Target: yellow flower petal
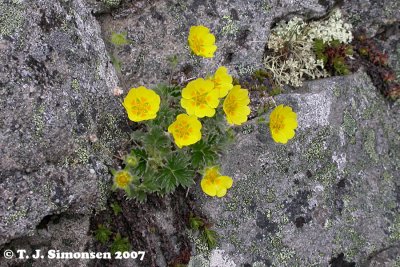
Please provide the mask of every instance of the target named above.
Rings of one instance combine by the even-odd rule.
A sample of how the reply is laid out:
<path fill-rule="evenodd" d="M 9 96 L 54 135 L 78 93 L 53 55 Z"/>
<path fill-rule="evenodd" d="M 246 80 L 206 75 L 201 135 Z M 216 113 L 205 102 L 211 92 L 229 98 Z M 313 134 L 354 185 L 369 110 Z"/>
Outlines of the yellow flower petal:
<path fill-rule="evenodd" d="M 201 187 L 204 193 L 205 193 L 210 196 L 216 196 L 217 192 L 215 185 L 213 185 L 210 181 L 203 179 L 201 182 Z"/>
<path fill-rule="evenodd" d="M 214 81 L 214 90 L 218 91 L 219 96 L 217 97 L 221 98 L 225 97 L 228 93 L 233 87 L 233 83 L 232 85 L 233 80 L 232 76 L 229 75 L 226 67 L 222 66 L 218 68 L 213 77 L 209 78 Z"/>
<path fill-rule="evenodd" d="M 270 117 L 270 124 L 269 122 L 271 135 L 275 142 L 285 144 L 291 139 L 295 136 L 295 130 L 298 126 L 297 117 L 297 113 L 293 112 L 292 108 L 284 105 L 279 105 L 271 112 Z"/>
<path fill-rule="evenodd" d="M 208 28 L 202 25 L 198 25 L 200 26 L 193 26 L 190 28 L 188 40 L 189 46 L 193 53 L 199 56 L 210 58 L 214 56 L 214 52 L 216 51 L 217 47 L 215 44 L 215 37 L 214 35 L 210 33 Z"/>
<path fill-rule="evenodd" d="M 227 189 L 225 188 L 219 188 L 221 189 L 217 189 L 216 195 L 218 196 L 216 197 L 222 197 L 226 195 L 227 191 Z"/>

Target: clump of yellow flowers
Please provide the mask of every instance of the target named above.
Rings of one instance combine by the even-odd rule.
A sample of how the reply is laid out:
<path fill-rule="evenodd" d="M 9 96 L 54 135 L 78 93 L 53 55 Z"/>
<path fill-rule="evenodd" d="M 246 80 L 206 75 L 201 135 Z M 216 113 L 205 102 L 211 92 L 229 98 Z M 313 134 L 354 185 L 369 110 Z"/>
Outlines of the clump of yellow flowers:
<path fill-rule="evenodd" d="M 153 90 L 144 87 L 132 88 L 124 99 L 123 104 L 131 121 L 136 122 L 142 122 L 145 126 L 144 132 L 133 134 L 134 143 L 138 144 L 125 159 L 125 169 L 115 173 L 114 178 L 115 188 L 123 189 L 129 197 L 133 197 L 140 201 L 145 201 L 147 193 L 170 193 L 178 186 L 188 187 L 193 184 L 196 173 L 205 173 L 200 186 L 207 195 L 220 197 L 224 196 L 233 183 L 230 177 L 221 175 L 217 167 L 208 167 L 215 164 L 218 155 L 233 136 L 230 125 L 240 125 L 246 121 L 251 109 L 248 106 L 250 102 L 248 90 L 242 88 L 238 85 L 233 86 L 233 80 L 226 67 L 222 66 L 217 69 L 213 75 L 207 78 L 198 78 L 190 82 L 181 90 L 180 94 L 175 94 L 178 88 L 165 86 L 158 87 Z M 131 177 L 140 177 L 135 180 Z M 202 133 L 202 129 L 208 132 Z"/>
<path fill-rule="evenodd" d="M 233 79 L 228 70 L 225 66 L 220 66 L 212 75 L 205 78 L 198 78 L 189 82 L 183 87 L 160 85 L 153 89 L 149 89 L 143 86 L 130 89 L 122 103 L 128 115 L 129 120 L 142 123 L 133 125 L 135 130 L 131 136 L 134 146 L 130 153 L 124 159 L 125 168 L 114 172 L 114 187 L 124 190 L 127 196 L 142 202 L 146 200 L 147 195 L 152 193 L 165 194 L 173 192 L 178 186 L 189 187 L 194 183 L 194 178 L 198 175 L 204 174 L 200 185 L 205 194 L 212 196 L 222 197 L 226 195 L 228 189 L 232 187 L 233 181 L 231 177 L 222 175 L 216 165 L 219 154 L 225 150 L 225 146 L 231 142 L 234 136 L 232 126 L 242 124 L 246 122 L 250 113 L 250 102 L 248 90 L 233 84 Z M 215 44 L 215 36 L 204 26 L 191 26 L 188 39 L 189 46 L 194 54 L 204 57 L 212 57 L 217 48 Z M 270 123 L 272 136 L 275 141 L 283 143 L 295 135 L 289 129 L 293 130 L 295 117 L 286 107 L 273 112 Z"/>

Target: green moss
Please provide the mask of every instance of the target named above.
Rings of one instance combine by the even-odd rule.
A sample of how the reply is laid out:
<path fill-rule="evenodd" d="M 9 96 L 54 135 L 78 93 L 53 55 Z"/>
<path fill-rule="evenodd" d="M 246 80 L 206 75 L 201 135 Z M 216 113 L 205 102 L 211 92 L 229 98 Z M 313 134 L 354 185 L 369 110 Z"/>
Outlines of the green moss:
<path fill-rule="evenodd" d="M 127 41 L 127 33 L 117 33 L 113 32 L 111 36 L 111 43 L 115 45 L 115 46 L 119 46 L 126 45 L 130 43 L 128 39 Z"/>
<path fill-rule="evenodd" d="M 379 158 L 379 157 L 376 151 L 375 146 L 376 142 L 376 138 L 374 130 L 368 130 L 368 131 L 365 136 L 364 147 L 365 152 L 366 152 L 371 159 L 375 162 L 378 162 Z"/>
<path fill-rule="evenodd" d="M 350 138 L 350 143 L 354 144 L 355 142 L 355 136 L 357 129 L 357 122 L 347 110 L 345 110 L 343 114 L 343 122 L 342 127 L 344 131 Z"/>
<path fill-rule="evenodd" d="M 21 27 L 24 21 L 23 9 L 22 5 L 17 2 L 13 3 L 11 3 L 8 1 L 0 0 L 0 36 L 5 35 L 10 35 L 15 31 Z"/>

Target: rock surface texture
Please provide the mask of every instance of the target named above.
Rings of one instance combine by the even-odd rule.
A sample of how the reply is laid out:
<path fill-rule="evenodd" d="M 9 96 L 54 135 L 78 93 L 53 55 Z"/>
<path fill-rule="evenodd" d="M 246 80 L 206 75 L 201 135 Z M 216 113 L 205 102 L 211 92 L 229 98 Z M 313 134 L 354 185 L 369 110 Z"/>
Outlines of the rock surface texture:
<path fill-rule="evenodd" d="M 226 154 L 222 161 L 224 173 L 232 176 L 235 182 L 227 197 L 223 199 L 211 199 L 203 196 L 202 192 L 198 191 L 203 210 L 214 222 L 222 240 L 219 248 L 222 259 L 232 263 L 223 266 L 239 266 L 244 263 L 262 266 L 326 266 L 342 253 L 341 259 L 364 267 L 374 255 L 386 250 L 392 254 L 379 262 L 384 265 L 370 265 L 366 266 L 394 266 L 399 263 L 400 204 L 398 196 L 400 188 L 399 172 L 400 132 L 398 121 L 400 113 L 399 104 L 389 107 L 383 98 L 371 84 L 369 77 L 362 72 L 353 75 L 310 82 L 294 92 L 278 96 L 275 100 L 280 104 L 290 105 L 298 115 L 299 126 L 295 138 L 286 145 L 274 143 L 265 124 L 250 123 L 241 129 L 236 143 Z M 211 266 L 222 266 L 215 263 L 211 256 Z M 268 113 L 265 117 L 268 122 Z"/>
<path fill-rule="evenodd" d="M 111 163 L 112 154 L 122 135 L 117 118 L 122 114 L 120 105 L 111 92 L 117 83 L 117 77 L 107 55 L 97 22 L 82 1 L 12 1 L 0 0 L 0 7 L 0 194 L 0 246 L 13 239 L 32 233 L 45 216 L 63 213 L 91 214 L 93 209 L 104 205 L 110 178 L 107 165 Z"/>

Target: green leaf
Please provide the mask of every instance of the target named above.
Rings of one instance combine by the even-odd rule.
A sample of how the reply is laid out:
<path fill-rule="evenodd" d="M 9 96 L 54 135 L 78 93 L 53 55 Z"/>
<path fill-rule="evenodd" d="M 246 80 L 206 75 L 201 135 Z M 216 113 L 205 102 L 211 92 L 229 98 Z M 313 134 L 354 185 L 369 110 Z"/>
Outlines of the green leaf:
<path fill-rule="evenodd" d="M 118 214 L 122 212 L 122 209 L 120 205 L 116 202 L 115 202 L 110 205 L 113 210 L 115 215 L 117 216 Z"/>
<path fill-rule="evenodd" d="M 217 159 L 218 155 L 216 151 L 214 151 L 212 146 L 206 143 L 202 140 L 200 140 L 200 141 L 191 146 L 192 151 L 191 156 L 192 154 L 192 158 L 191 162 L 193 166 L 197 169 L 200 169 L 207 165 L 212 164 Z"/>
<path fill-rule="evenodd" d="M 159 127 L 153 127 L 145 136 L 143 141 L 144 145 L 145 148 L 149 155 L 150 154 L 157 154 L 157 152 L 167 152 L 169 147 L 171 147 L 171 143 L 170 139 L 166 136 L 165 132 Z"/>
<path fill-rule="evenodd" d="M 159 84 L 154 90 L 162 97 L 166 99 L 170 97 L 180 97 L 181 95 L 181 88 L 177 86 L 170 86 L 163 84 Z"/>
<path fill-rule="evenodd" d="M 128 239 L 129 238 L 122 238 L 120 234 L 118 233 L 117 233 L 114 239 L 114 241 L 110 249 L 112 254 L 114 254 L 118 251 L 120 252 L 131 251 L 132 249 L 132 247 Z"/>
<path fill-rule="evenodd" d="M 140 203 L 143 203 L 147 201 L 147 193 L 141 186 L 137 187 L 132 190 L 131 191 L 131 195 L 130 193 L 129 197 L 134 199 Z"/>
<path fill-rule="evenodd" d="M 122 61 L 118 59 L 115 55 L 111 54 L 111 62 L 114 67 L 117 71 L 117 72 L 121 72 L 122 62 Z"/>
<path fill-rule="evenodd" d="M 197 230 L 204 225 L 204 223 L 200 217 L 191 215 L 189 219 L 189 224 L 191 229 L 196 230 Z"/>
<path fill-rule="evenodd" d="M 103 245 L 109 241 L 110 235 L 113 233 L 110 230 L 101 224 L 100 225 L 99 223 L 98 228 L 95 233 L 95 238 Z"/>
<path fill-rule="evenodd" d="M 194 183 L 194 178 L 195 172 L 189 168 L 189 165 L 186 159 L 186 155 L 176 153 L 168 157 L 166 164 L 160 171 L 159 175 L 158 180 L 162 188 L 165 193 L 170 193 L 175 190 L 177 186 L 188 187 Z"/>
<path fill-rule="evenodd" d="M 132 170 L 134 170 L 136 174 L 140 176 L 144 174 L 146 170 L 148 157 L 146 151 L 142 149 L 137 148 L 131 150 L 131 155 L 136 156 L 138 159 L 138 165 Z"/>
<path fill-rule="evenodd" d="M 143 176 L 143 180 L 141 185 L 139 187 L 145 191 L 145 192 L 150 193 L 158 192 L 160 189 L 160 185 L 156 179 L 157 175 L 153 170 L 148 170 Z"/>
<path fill-rule="evenodd" d="M 202 237 L 204 242 L 208 244 L 209 249 L 214 249 L 217 245 L 217 243 L 218 235 L 216 231 L 206 228 L 205 228 L 203 232 L 203 233 Z"/>

